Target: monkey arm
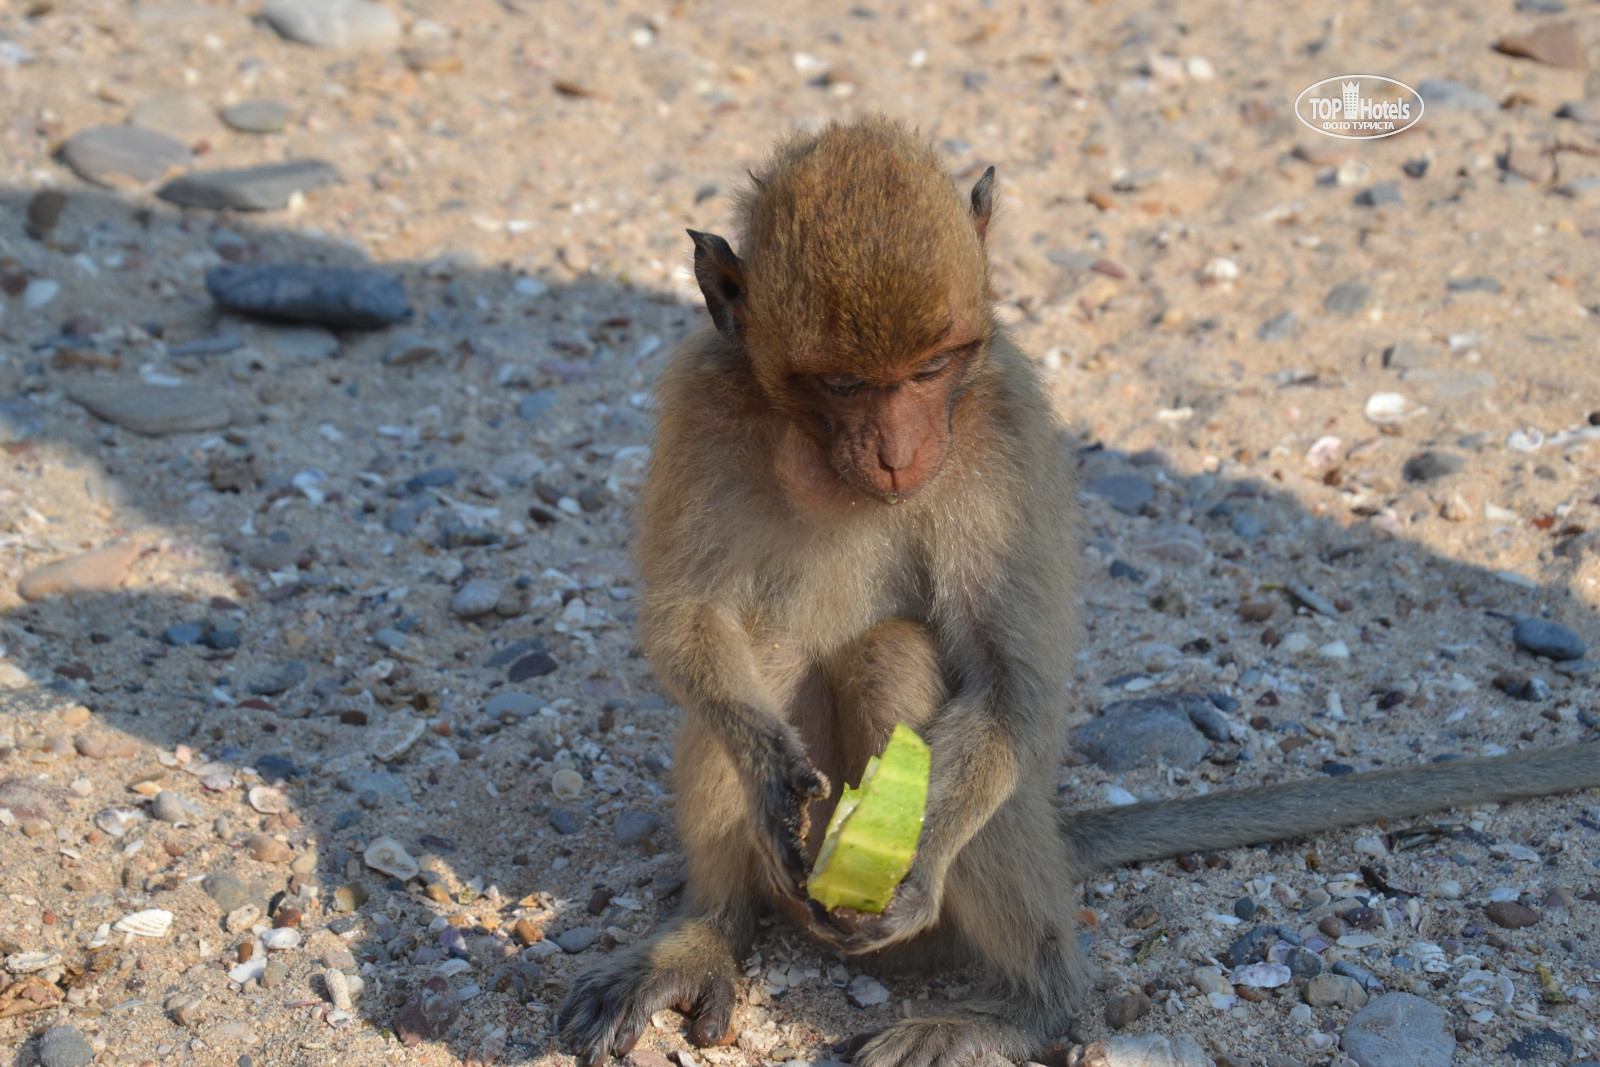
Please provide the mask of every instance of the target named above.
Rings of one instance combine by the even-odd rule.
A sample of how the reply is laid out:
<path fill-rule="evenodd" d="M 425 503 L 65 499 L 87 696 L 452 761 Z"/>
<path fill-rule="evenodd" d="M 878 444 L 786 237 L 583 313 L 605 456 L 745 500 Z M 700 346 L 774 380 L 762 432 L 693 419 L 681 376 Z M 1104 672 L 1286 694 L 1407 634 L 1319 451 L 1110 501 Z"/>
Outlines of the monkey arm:
<path fill-rule="evenodd" d="M 1062 828 L 1072 852 L 1076 878 L 1127 863 L 1166 857 L 1183 852 L 1232 848 L 1388 818 L 1411 816 L 1451 808 L 1600 787 L 1600 743 L 1522 752 L 1502 757 L 1452 761 L 1339 778 L 1324 777 L 1273 786 L 1113 808 L 1061 813 Z"/>

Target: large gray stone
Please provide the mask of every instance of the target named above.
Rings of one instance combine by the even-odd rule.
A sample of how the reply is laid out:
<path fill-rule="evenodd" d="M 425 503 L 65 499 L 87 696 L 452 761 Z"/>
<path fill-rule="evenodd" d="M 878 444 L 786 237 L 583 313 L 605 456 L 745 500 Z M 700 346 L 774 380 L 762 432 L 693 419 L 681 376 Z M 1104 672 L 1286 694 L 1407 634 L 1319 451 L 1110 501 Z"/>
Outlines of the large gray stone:
<path fill-rule="evenodd" d="M 183 90 L 176 90 L 157 94 L 146 99 L 135 108 L 127 120 L 131 125 L 164 134 L 187 145 L 216 134 L 220 128 L 216 116 L 209 105 L 195 93 Z"/>
<path fill-rule="evenodd" d="M 286 105 L 273 100 L 249 100 L 232 105 L 221 111 L 221 118 L 231 128 L 244 132 L 263 134 L 282 131 L 288 123 L 292 114 Z"/>
<path fill-rule="evenodd" d="M 1562 625 L 1538 618 L 1526 618 L 1518 622 L 1513 629 L 1513 639 L 1516 645 L 1532 653 L 1558 661 L 1582 659 L 1586 651 L 1585 642 L 1573 631 Z"/>
<path fill-rule="evenodd" d="M 162 187 L 157 195 L 167 201 L 189 207 L 254 211 L 278 210 L 284 208 L 293 194 L 336 183 L 340 177 L 332 164 L 308 159 L 253 167 L 190 173 L 175 179 Z"/>
<path fill-rule="evenodd" d="M 85 1037 L 75 1028 L 69 1025 L 58 1025 L 46 1031 L 40 1039 L 38 1050 L 38 1060 L 41 1067 L 83 1067 L 93 1061 L 94 1052 Z"/>
<path fill-rule="evenodd" d="M 402 283 L 391 275 L 371 270 L 308 267 L 297 264 L 264 264 L 260 265 L 229 265 L 213 268 L 206 273 L 207 288 L 214 301 L 223 308 L 264 316 L 320 324 L 333 328 L 378 329 L 409 318 L 412 313 Z"/>
<path fill-rule="evenodd" d="M 217 397 L 197 389 L 110 382 L 85 382 L 69 388 L 67 396 L 96 416 L 121 427 L 146 436 L 159 436 L 182 432 L 195 432 L 223 427 L 232 419 L 228 405 Z"/>
<path fill-rule="evenodd" d="M 1420 82 L 1417 87 L 1426 108 L 1437 108 L 1453 110 L 1496 111 L 1499 107 L 1492 98 L 1459 82 L 1444 78 L 1429 78 Z"/>
<path fill-rule="evenodd" d="M 1121 700 L 1107 705 L 1101 717 L 1073 731 L 1072 746 L 1104 769 L 1120 772 L 1155 764 L 1183 767 L 1196 765 L 1209 749 L 1208 741 L 1201 731 L 1202 724 L 1209 731 L 1225 730 L 1227 726 L 1208 699 L 1195 693 Z"/>
<path fill-rule="evenodd" d="M 191 165 L 193 156 L 184 144 L 164 134 L 134 126 L 98 126 L 83 130 L 69 138 L 61 148 L 61 159 L 84 180 L 108 187 L 149 184 Z"/>
<path fill-rule="evenodd" d="M 333 48 L 374 46 L 394 43 L 400 39 L 401 26 L 397 17 L 384 6 L 371 0 L 270 0 L 261 7 L 260 16 L 284 38 L 308 45 Z"/>
<path fill-rule="evenodd" d="M 1418 996 L 1406 993 L 1388 993 L 1373 1000 L 1352 1017 L 1344 1030 L 1341 1048 L 1361 1067 L 1450 1067 L 1455 1047 L 1455 1039 L 1449 1015 L 1443 1010 Z"/>

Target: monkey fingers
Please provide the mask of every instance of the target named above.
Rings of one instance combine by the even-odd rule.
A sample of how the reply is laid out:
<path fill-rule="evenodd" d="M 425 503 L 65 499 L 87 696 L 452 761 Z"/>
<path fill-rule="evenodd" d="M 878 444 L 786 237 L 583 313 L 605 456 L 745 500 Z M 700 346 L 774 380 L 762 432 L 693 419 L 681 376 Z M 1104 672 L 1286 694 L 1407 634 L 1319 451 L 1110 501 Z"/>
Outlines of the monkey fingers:
<path fill-rule="evenodd" d="M 934 925 L 938 917 L 938 910 L 914 873 L 897 888 L 889 904 L 881 914 L 873 914 L 842 906 L 826 911 L 818 905 L 811 909 L 817 933 L 845 953 L 855 955 L 878 950 L 908 940 Z"/>
<path fill-rule="evenodd" d="M 755 803 L 758 813 L 758 832 L 763 835 L 765 847 L 761 850 L 768 874 L 776 891 L 802 901 L 806 899 L 803 887 L 809 872 L 805 853 L 809 827 L 808 807 L 811 801 L 828 797 L 831 788 L 827 778 L 804 756 L 799 743 L 785 731 L 776 735 L 762 772 L 757 777 Z"/>

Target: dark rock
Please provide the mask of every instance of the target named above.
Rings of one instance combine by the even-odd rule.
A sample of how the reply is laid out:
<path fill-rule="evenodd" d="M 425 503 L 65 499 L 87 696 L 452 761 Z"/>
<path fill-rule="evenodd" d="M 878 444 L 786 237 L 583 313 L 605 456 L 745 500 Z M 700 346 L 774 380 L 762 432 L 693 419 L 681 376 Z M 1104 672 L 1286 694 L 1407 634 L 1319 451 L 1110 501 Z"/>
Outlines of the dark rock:
<path fill-rule="evenodd" d="M 1240 919 L 1247 922 L 1254 919 L 1258 911 L 1258 907 L 1255 901 L 1249 897 L 1243 897 L 1235 902 L 1232 909 L 1234 915 Z"/>
<path fill-rule="evenodd" d="M 1103 497 L 1117 510 L 1129 514 L 1139 514 L 1144 506 L 1154 500 L 1154 486 L 1144 478 L 1133 475 L 1112 475 L 1091 480 L 1086 489 L 1091 493 Z"/>
<path fill-rule="evenodd" d="M 1555 1031 L 1547 1029 L 1529 1033 L 1522 1038 L 1507 1045 L 1505 1052 L 1518 1060 L 1532 1060 L 1547 1056 L 1559 1057 L 1558 1062 L 1568 1062 L 1574 1053 L 1574 1047 L 1570 1039 Z"/>
<path fill-rule="evenodd" d="M 1454 1028 L 1446 1011 L 1415 995 L 1406 993 L 1389 993 L 1378 997 L 1356 1013 L 1345 1027 L 1341 1044 L 1343 1051 L 1363 1067 L 1450 1067 L 1455 1051 Z"/>
<path fill-rule="evenodd" d="M 559 665 L 549 654 L 541 651 L 530 654 L 512 664 L 508 672 L 508 680 L 514 685 L 530 679 L 545 676 L 556 670 Z"/>
<path fill-rule="evenodd" d="M 554 808 L 548 813 L 548 820 L 551 826 L 560 834 L 569 836 L 579 833 L 582 828 L 582 823 L 579 817 L 571 811 L 559 808 Z"/>
<path fill-rule="evenodd" d="M 230 651 L 242 646 L 242 635 L 236 630 L 212 627 L 208 629 L 201 639 L 201 644 L 216 651 Z"/>
<path fill-rule="evenodd" d="M 1073 747 L 1104 768 L 1118 772 L 1159 763 L 1177 767 L 1193 766 L 1204 756 L 1209 746 L 1197 725 L 1204 722 L 1207 729 L 1215 729 L 1217 713 L 1205 696 L 1197 694 L 1175 694 L 1167 696 L 1142 698 L 1120 701 L 1107 705 L 1102 716 L 1078 728 L 1072 735 Z"/>
<path fill-rule="evenodd" d="M 546 642 L 541 636 L 530 639 L 516 641 L 499 650 L 483 663 L 486 668 L 494 669 L 507 665 L 530 653 L 546 651 Z"/>
<path fill-rule="evenodd" d="M 402 802 L 409 801 L 412 795 L 409 785 L 402 776 L 386 771 L 364 770 L 346 770 L 337 776 L 335 783 L 339 789 L 359 795 L 371 795 L 378 798 Z"/>
<path fill-rule="evenodd" d="M 1114 1030 L 1123 1030 L 1150 1011 L 1152 1004 L 1149 997 L 1141 991 L 1110 998 L 1107 1003 L 1105 1013 L 1107 1024 Z"/>
<path fill-rule="evenodd" d="M 432 976 L 403 1004 L 396 1016 L 393 1024 L 395 1032 L 405 1046 L 413 1047 L 425 1041 L 436 1041 L 442 1038 L 460 1015 L 459 997 L 447 979 L 441 976 Z"/>
<path fill-rule="evenodd" d="M 259 757 L 255 762 L 255 768 L 265 781 L 270 782 L 298 777 L 303 773 L 289 757 L 271 754 L 267 754 Z"/>
<path fill-rule="evenodd" d="M 1265 342 L 1270 342 L 1285 339 L 1292 333 L 1297 318 L 1293 311 L 1284 311 L 1270 318 L 1261 324 L 1257 332 L 1258 339 Z"/>
<path fill-rule="evenodd" d="M 341 268 L 321 268 L 290 264 L 266 264 L 262 265 L 227 265 L 210 269 L 206 275 L 207 288 L 216 304 L 226 309 L 265 316 L 322 324 L 334 328 L 378 329 L 407 319 L 413 314 L 400 281 L 379 271 Z"/>
<path fill-rule="evenodd" d="M 84 180 L 108 187 L 131 183 L 142 185 L 164 178 L 172 171 L 186 168 L 193 162 L 192 154 L 184 144 L 164 134 L 134 126 L 98 126 L 81 131 L 67 140 L 60 150 L 63 161 Z"/>
<path fill-rule="evenodd" d="M 1350 281 L 1336 286 L 1327 293 L 1323 302 L 1323 308 L 1330 313 L 1349 316 L 1364 310 L 1371 304 L 1374 294 L 1370 287 L 1357 281 Z"/>
<path fill-rule="evenodd" d="M 1494 901 L 1485 908 L 1485 915 L 1498 926 L 1508 929 L 1520 929 L 1538 924 L 1542 919 L 1541 913 L 1514 901 Z"/>
<path fill-rule="evenodd" d="M 1305 982 L 1323 972 L 1323 962 L 1318 954 L 1305 948 L 1295 946 L 1288 949 L 1283 962 L 1290 968 L 1292 980 Z"/>
<path fill-rule="evenodd" d="M 305 159 L 253 167 L 194 172 L 170 181 L 156 193 L 160 198 L 182 206 L 218 210 L 270 211 L 285 208 L 291 196 L 339 182 L 338 172 L 332 165 L 319 160 Z"/>
<path fill-rule="evenodd" d="M 1586 654 L 1586 644 L 1576 633 L 1562 625 L 1538 618 L 1527 618 L 1518 622 L 1513 629 L 1512 638 L 1517 646 L 1532 653 L 1560 661 L 1581 659 Z"/>
<path fill-rule="evenodd" d="M 661 824 L 659 818 L 651 814 L 632 811 L 625 811 L 617 818 L 614 830 L 617 841 L 624 846 L 647 844 Z"/>
<path fill-rule="evenodd" d="M 261 668 L 244 680 L 243 687 L 250 693 L 263 696 L 279 694 L 304 681 L 308 673 L 303 663 L 297 660 L 291 660 L 283 664 Z"/>
<path fill-rule="evenodd" d="M 1403 467 L 1402 473 L 1405 480 L 1415 482 L 1430 481 L 1458 473 L 1465 468 L 1465 460 L 1457 454 L 1429 451 L 1419 454 L 1407 460 Z"/>
<path fill-rule="evenodd" d="M 1378 183 L 1358 194 L 1355 199 L 1355 203 L 1360 206 L 1374 207 L 1403 204 L 1403 199 L 1398 182 L 1390 180 Z"/>
<path fill-rule="evenodd" d="M 1471 276 L 1447 279 L 1446 283 L 1448 291 L 1457 292 L 1477 292 L 1498 293 L 1502 291 L 1502 285 L 1496 278 L 1489 276 Z"/>
<path fill-rule="evenodd" d="M 162 637 L 165 642 L 174 646 L 183 646 L 197 644 L 203 639 L 207 631 L 207 627 L 200 623 L 191 623 L 174 624 L 163 631 Z"/>
<path fill-rule="evenodd" d="M 1145 574 L 1131 565 L 1119 559 L 1114 559 L 1110 565 L 1109 572 L 1112 579 L 1122 578 L 1136 583 L 1143 582 Z"/>
<path fill-rule="evenodd" d="M 43 1034 L 39 1040 L 37 1055 L 40 1067 L 83 1067 L 93 1061 L 95 1053 L 85 1037 L 74 1027 L 65 1024 L 52 1027 Z"/>

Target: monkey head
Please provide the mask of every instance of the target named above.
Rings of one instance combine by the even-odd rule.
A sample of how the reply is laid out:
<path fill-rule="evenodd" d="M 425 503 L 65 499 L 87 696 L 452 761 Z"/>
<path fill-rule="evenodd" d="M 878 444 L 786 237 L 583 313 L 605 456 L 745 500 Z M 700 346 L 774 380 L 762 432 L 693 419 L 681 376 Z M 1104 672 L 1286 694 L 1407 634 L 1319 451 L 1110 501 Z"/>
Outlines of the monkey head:
<path fill-rule="evenodd" d="M 719 236 L 689 231 L 695 246 L 695 272 L 713 323 L 754 377 L 760 397 L 778 418 L 782 434 L 777 473 L 792 496 L 814 505 L 863 503 L 866 498 L 892 504 L 910 498 L 936 477 L 951 451 L 961 397 L 984 375 L 995 324 L 988 298 L 988 270 L 984 239 L 992 208 L 993 168 L 985 173 L 964 203 L 926 141 L 907 139 L 886 121 L 839 126 L 797 136 L 780 148 L 740 203 L 742 257 Z"/>

